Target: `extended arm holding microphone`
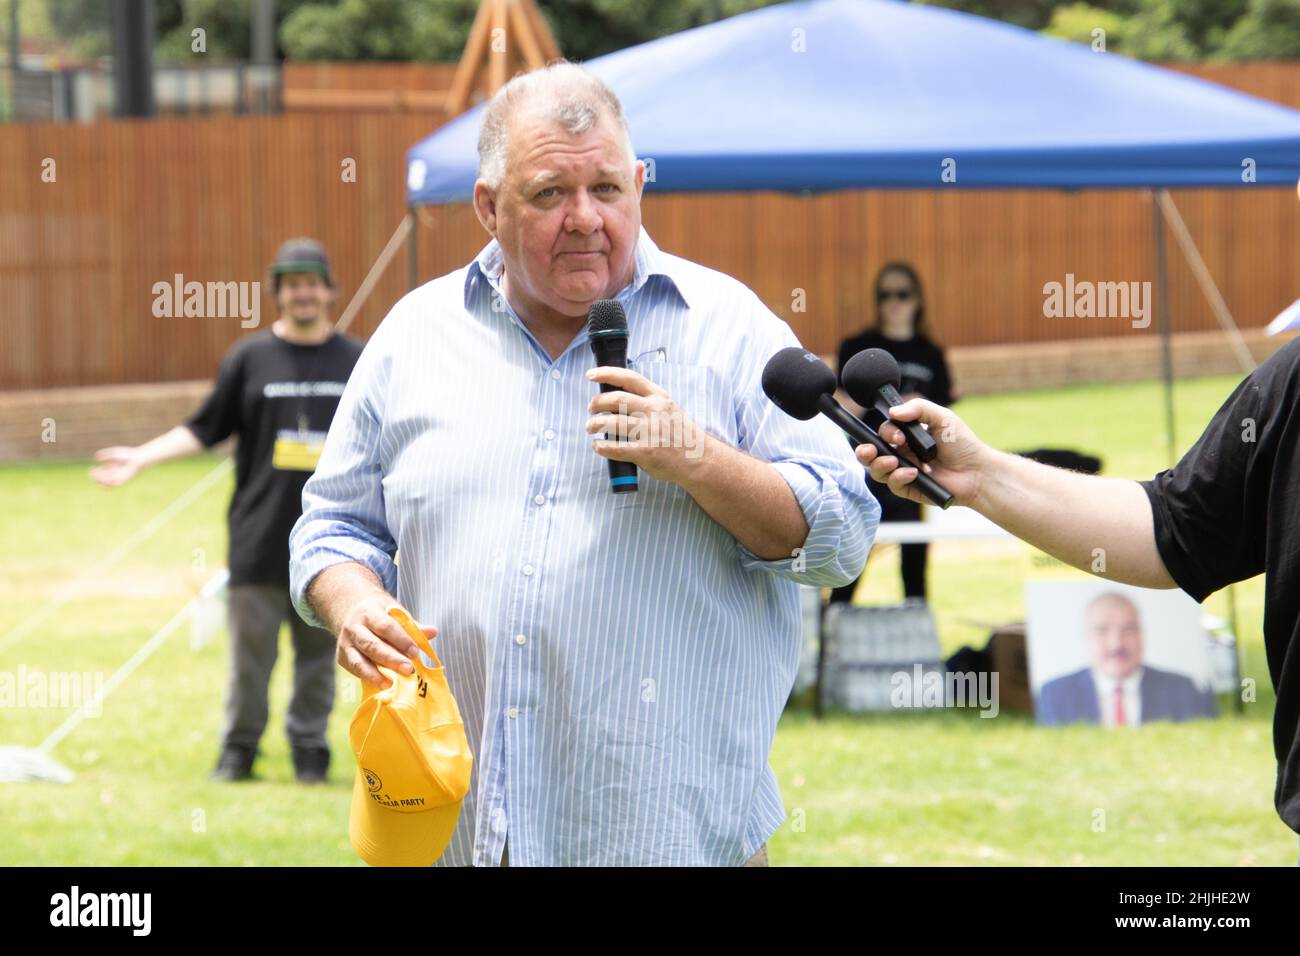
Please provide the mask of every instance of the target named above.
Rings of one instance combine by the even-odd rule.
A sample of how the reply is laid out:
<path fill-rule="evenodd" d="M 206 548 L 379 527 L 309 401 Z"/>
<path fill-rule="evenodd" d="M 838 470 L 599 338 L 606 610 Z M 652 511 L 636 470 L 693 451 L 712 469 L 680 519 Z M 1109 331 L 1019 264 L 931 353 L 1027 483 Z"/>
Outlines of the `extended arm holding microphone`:
<path fill-rule="evenodd" d="M 833 421 L 847 434 L 857 442 L 874 446 L 881 453 L 898 454 L 895 450 L 884 441 L 881 435 L 839 405 L 831 395 L 822 395 L 818 401 L 819 410 Z M 927 499 L 945 509 L 953 503 L 954 495 L 926 473 L 922 472 L 916 476 L 916 485 Z"/>
<path fill-rule="evenodd" d="M 913 399 L 891 409 L 891 419 L 925 424 L 938 437 L 936 458 L 927 466 L 933 476 L 954 492 L 955 503 L 972 508 L 1022 540 L 1081 570 L 1098 574 L 1098 556 L 1103 557 L 1105 578 L 1142 587 L 1165 589 L 1177 587 L 1157 551 L 1150 500 L 1136 481 L 1077 473 L 990 448 L 980 440 L 953 411 L 923 399 Z M 892 448 L 884 455 L 874 443 L 858 446 L 857 455 L 875 480 L 886 483 L 894 494 L 913 500 L 921 500 L 914 483 L 919 473 L 914 464 L 900 460 L 896 449 L 904 444 L 904 435 L 895 425 L 884 423 L 879 434 Z"/>
<path fill-rule="evenodd" d="M 903 400 L 898 391 L 901 375 L 897 361 L 885 350 L 872 348 L 858 353 L 845 364 L 841 376 L 843 387 L 855 403 L 865 407 L 874 407 L 886 420 L 890 417 L 888 408 L 902 404 Z M 919 461 L 925 463 L 933 460 L 937 452 L 935 439 L 920 423 L 893 421 L 894 425 L 902 431 L 908 446 Z"/>
<path fill-rule="evenodd" d="M 798 347 L 788 347 L 777 352 L 768 362 L 762 376 L 762 386 L 765 393 L 774 404 L 796 419 L 810 420 L 820 413 L 825 415 L 856 441 L 870 445 L 882 452 L 893 451 L 874 430 L 845 410 L 835 399 L 836 380 L 834 372 L 814 354 Z M 927 474 L 920 473 L 916 480 L 916 487 L 931 501 L 946 509 L 952 502 L 954 495 Z"/>

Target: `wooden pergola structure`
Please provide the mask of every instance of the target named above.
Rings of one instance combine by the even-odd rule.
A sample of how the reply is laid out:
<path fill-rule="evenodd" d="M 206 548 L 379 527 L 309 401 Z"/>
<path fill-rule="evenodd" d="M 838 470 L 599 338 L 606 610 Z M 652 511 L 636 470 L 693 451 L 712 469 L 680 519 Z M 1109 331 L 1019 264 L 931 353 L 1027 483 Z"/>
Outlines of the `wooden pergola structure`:
<path fill-rule="evenodd" d="M 453 117 L 468 108 L 472 94 L 481 84 L 488 98 L 498 91 L 517 70 L 527 71 L 538 68 L 561 57 L 558 44 L 533 0 L 480 0 L 480 4 L 445 103 L 445 111 Z"/>
<path fill-rule="evenodd" d="M 457 116 L 470 107 L 473 94 L 480 90 L 485 98 L 490 98 L 517 72 L 524 72 L 544 66 L 562 56 L 557 42 L 533 0 L 481 0 L 443 108 L 449 117 Z M 338 331 L 346 330 L 391 261 L 406 243 L 408 252 L 408 283 L 413 289 L 418 279 L 417 209 L 409 206 L 408 210 L 337 322 Z"/>
<path fill-rule="evenodd" d="M 328 71 L 327 64 L 311 64 L 317 75 L 300 75 L 300 86 L 286 88 L 283 93 L 285 105 L 292 109 L 429 110 L 442 112 L 447 120 L 461 114 L 479 100 L 490 97 L 515 74 L 539 68 L 563 56 L 555 39 L 534 0 L 481 0 L 463 51 L 453 71 L 450 64 L 426 64 L 438 69 L 437 78 L 423 85 L 339 87 L 317 77 L 322 70 Z M 309 67 L 305 64 L 293 64 L 300 73 Z"/>

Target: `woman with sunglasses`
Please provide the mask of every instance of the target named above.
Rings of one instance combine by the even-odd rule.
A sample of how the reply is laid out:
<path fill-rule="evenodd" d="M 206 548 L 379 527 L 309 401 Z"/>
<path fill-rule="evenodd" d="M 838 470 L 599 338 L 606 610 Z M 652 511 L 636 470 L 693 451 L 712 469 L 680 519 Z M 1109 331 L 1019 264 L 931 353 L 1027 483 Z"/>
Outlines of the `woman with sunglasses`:
<path fill-rule="evenodd" d="M 943 350 L 934 340 L 926 315 L 922 284 L 912 265 L 902 262 L 891 262 L 882 267 L 875 279 L 876 317 L 874 325 L 843 342 L 839 350 L 839 370 L 852 356 L 868 348 L 880 348 L 891 354 L 898 362 L 901 375 L 899 390 L 905 399 L 920 396 L 947 407 L 956 400 Z M 909 598 L 926 598 L 927 544 L 901 544 L 901 560 L 904 595 Z M 914 521 L 920 519 L 920 504 L 894 495 L 884 486 L 867 477 L 868 486 L 882 506 L 882 521 Z M 860 414 L 867 423 L 878 429 L 885 418 L 874 409 L 863 410 L 848 401 L 845 406 Z M 859 582 L 855 581 L 832 591 L 831 602 L 850 603 Z"/>

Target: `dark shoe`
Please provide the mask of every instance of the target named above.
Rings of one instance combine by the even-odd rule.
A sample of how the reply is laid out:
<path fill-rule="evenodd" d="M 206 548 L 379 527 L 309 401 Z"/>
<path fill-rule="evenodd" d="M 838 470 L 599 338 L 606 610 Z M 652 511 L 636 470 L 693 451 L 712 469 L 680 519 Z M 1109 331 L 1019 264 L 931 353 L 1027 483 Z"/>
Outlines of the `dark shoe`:
<path fill-rule="evenodd" d="M 229 782 L 245 781 L 253 778 L 252 768 L 256 753 L 256 749 L 238 745 L 225 745 L 222 750 L 217 766 L 212 772 L 211 779 Z"/>
<path fill-rule="evenodd" d="M 328 748 L 320 747 L 305 747 L 293 746 L 292 754 L 297 780 L 301 783 L 322 783 L 326 781 L 330 760 L 330 752 Z"/>

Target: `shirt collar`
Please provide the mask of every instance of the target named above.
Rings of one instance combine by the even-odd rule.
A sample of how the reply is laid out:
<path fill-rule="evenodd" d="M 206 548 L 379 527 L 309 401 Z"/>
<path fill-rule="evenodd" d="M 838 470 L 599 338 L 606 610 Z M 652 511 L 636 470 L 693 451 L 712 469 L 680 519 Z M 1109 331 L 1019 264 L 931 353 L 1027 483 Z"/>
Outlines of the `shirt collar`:
<path fill-rule="evenodd" d="M 639 292 L 652 276 L 662 276 L 677 295 L 685 306 L 689 308 L 689 302 L 683 289 L 683 276 L 674 268 L 670 258 L 664 255 L 642 225 L 634 252 L 633 275 L 630 284 L 618 293 L 618 299 L 625 299 Z M 481 275 L 495 288 L 499 281 L 503 266 L 502 250 L 499 243 L 494 237 L 477 255 L 467 268 L 464 292 L 466 308 L 470 308 L 470 297 L 475 275 Z"/>

